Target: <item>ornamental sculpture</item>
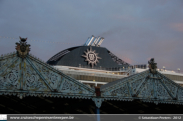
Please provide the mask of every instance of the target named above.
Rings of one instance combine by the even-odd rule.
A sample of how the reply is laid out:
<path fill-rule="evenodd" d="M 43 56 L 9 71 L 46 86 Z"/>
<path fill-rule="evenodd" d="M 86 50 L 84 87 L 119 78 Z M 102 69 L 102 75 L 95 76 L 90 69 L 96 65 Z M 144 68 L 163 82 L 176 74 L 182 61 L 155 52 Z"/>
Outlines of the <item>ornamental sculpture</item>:
<path fill-rule="evenodd" d="M 18 37 L 20 38 L 20 42 L 15 44 L 18 45 L 16 47 L 17 53 L 19 57 L 24 58 L 26 57 L 30 50 L 29 46 L 30 47 L 29 43 L 28 45 L 26 41 L 27 39 L 28 38 L 24 38 Z"/>
<path fill-rule="evenodd" d="M 157 67 L 157 63 L 154 62 L 154 58 L 151 58 L 150 61 L 148 61 L 150 72 L 154 74 L 158 71 L 156 71 Z"/>
<path fill-rule="evenodd" d="M 97 65 L 97 62 L 100 62 L 97 60 L 102 58 L 98 57 L 98 53 L 95 53 L 95 49 L 93 52 L 92 50 L 91 46 L 89 51 L 87 48 L 87 51 L 83 52 L 87 55 L 81 55 L 87 59 L 84 61 L 88 61 L 88 65 L 90 65 L 91 63 L 92 69 L 94 65 Z"/>

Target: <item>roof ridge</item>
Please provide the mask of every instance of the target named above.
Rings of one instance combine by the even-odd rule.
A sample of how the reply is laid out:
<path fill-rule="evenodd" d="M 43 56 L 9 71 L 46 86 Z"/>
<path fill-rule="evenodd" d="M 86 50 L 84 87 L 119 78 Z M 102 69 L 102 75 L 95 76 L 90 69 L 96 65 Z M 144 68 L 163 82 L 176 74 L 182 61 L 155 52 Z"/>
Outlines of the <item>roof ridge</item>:
<path fill-rule="evenodd" d="M 148 71 L 150 70 L 146 70 L 146 71 L 136 74 L 126 77 L 122 78 L 112 82 L 110 82 L 104 85 L 102 85 L 100 89 L 102 90 L 108 87 L 110 88 L 110 87 L 123 81 L 126 81 L 127 79 L 134 78 L 136 76 L 142 75 L 142 74 L 150 72 Z M 110 86 L 109 87 L 109 85 L 110 85 Z"/>
<path fill-rule="evenodd" d="M 3 53 L 0 57 L 0 60 L 9 58 L 13 55 L 16 55 L 16 51 L 12 51 L 14 52 L 8 53 L 3 55 Z"/>

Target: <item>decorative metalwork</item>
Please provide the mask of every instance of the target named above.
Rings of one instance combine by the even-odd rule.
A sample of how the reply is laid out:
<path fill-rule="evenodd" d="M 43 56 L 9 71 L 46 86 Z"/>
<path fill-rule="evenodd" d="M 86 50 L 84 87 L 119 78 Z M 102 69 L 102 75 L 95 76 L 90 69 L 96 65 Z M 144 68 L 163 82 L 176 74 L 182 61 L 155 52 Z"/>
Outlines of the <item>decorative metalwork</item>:
<path fill-rule="evenodd" d="M 40 64 L 35 62 L 35 60 L 32 60 L 32 61 L 34 65 L 41 74 L 45 76 L 43 77 L 47 77 L 44 79 L 46 79 L 48 83 L 50 83 L 51 86 L 55 89 L 56 89 L 58 81 L 61 80 L 61 76 L 47 68 L 48 67 L 43 66 Z"/>
<path fill-rule="evenodd" d="M 64 82 L 61 90 L 67 91 L 66 90 L 74 92 L 81 92 L 85 90 L 83 90 L 77 85 L 65 80 L 65 82 Z"/>
<path fill-rule="evenodd" d="M 24 58 L 26 57 L 30 50 L 30 46 L 31 45 L 27 44 L 26 39 L 27 41 L 27 38 L 23 38 L 19 37 L 20 38 L 20 42 L 15 44 L 17 45 L 16 48 L 17 52 L 19 57 Z"/>
<path fill-rule="evenodd" d="M 92 47 L 91 46 L 89 51 L 87 48 L 87 51 L 83 52 L 87 55 L 81 55 L 87 59 L 84 61 L 88 61 L 88 65 L 90 65 L 91 63 L 92 69 L 94 65 L 97 65 L 97 62 L 100 62 L 97 60 L 102 58 L 98 57 L 98 53 L 95 53 L 95 49 L 94 51 L 92 51 Z"/>
<path fill-rule="evenodd" d="M 116 83 L 109 83 L 105 85 L 101 86 L 101 96 L 107 100 L 130 100 L 137 99 L 141 100 L 145 102 L 153 102 L 157 104 L 160 103 L 179 104 L 183 104 L 183 87 L 182 87 L 158 72 L 154 73 L 151 73 L 150 70 L 147 70 L 147 71 L 130 76 L 117 81 Z M 153 67 L 154 69 L 157 67 Z M 124 90 L 125 87 L 125 92 Z M 127 94 L 129 95 L 124 95 Z M 129 82 L 129 86 L 128 84 Z M 130 94 L 131 92 L 131 96 Z M 177 95 L 178 93 L 178 97 Z"/>
<path fill-rule="evenodd" d="M 13 64 L 11 69 L 6 69 L 8 70 L 4 73 L 0 75 L 0 89 L 18 89 L 19 85 L 19 82 L 18 81 L 20 77 L 19 74 L 20 70 L 19 69 L 19 62 L 18 64 L 17 62 Z"/>
<path fill-rule="evenodd" d="M 178 98 L 179 100 L 183 100 L 183 88 L 180 88 L 178 92 Z"/>
<path fill-rule="evenodd" d="M 139 86 L 143 79 L 138 79 L 140 80 L 134 80 L 131 84 L 132 88 L 134 92 L 137 92 L 137 90 Z"/>
<path fill-rule="evenodd" d="M 46 68 L 44 67 L 42 67 L 42 71 L 45 75 L 47 78 L 48 79 L 50 80 L 53 85 L 55 85 L 56 82 L 57 84 L 58 76 L 58 75 L 52 72 Z"/>
<path fill-rule="evenodd" d="M 38 76 L 40 75 L 37 75 L 37 74 L 33 68 L 27 63 L 26 66 L 26 70 L 25 74 L 26 80 L 25 88 L 29 90 L 43 90 L 41 91 L 45 90 L 50 91 L 46 85 L 45 83 L 44 85 L 44 81 Z"/>
<path fill-rule="evenodd" d="M 6 64 L 7 60 L 4 60 L 0 62 L 0 68 L 1 68 Z"/>
<path fill-rule="evenodd" d="M 173 98 L 169 95 L 167 89 L 166 91 L 166 87 L 165 89 L 162 84 L 157 80 L 155 80 L 155 85 L 157 89 L 157 98 L 164 99 L 171 99 Z"/>
<path fill-rule="evenodd" d="M 105 100 L 101 98 L 92 98 L 92 99 L 95 103 L 96 107 L 100 108 L 102 104 L 102 102 Z"/>
<path fill-rule="evenodd" d="M 19 59 L 13 55 L 14 56 L 5 57 L 1 60 L 0 58 L 0 66 L 1 70 L 0 68 L 0 74 L 5 71 L 8 66 L 13 63 L 14 60 L 15 62 L 15 59 Z"/>
<path fill-rule="evenodd" d="M 152 59 L 149 61 L 148 61 L 150 72 L 154 74 L 158 71 L 156 71 L 157 67 L 157 63 L 154 62 L 154 58 L 150 58 Z"/>
<path fill-rule="evenodd" d="M 161 79 L 162 81 L 168 89 L 172 95 L 176 98 L 178 88 L 179 87 L 174 84 L 176 83 L 171 83 L 171 81 L 169 81 L 166 79 Z"/>
<path fill-rule="evenodd" d="M 142 90 L 141 91 L 138 96 L 140 97 L 147 98 L 154 98 L 153 85 L 152 87 L 153 83 L 152 80 L 147 80 L 146 84 L 144 85 Z"/>
<path fill-rule="evenodd" d="M 123 84 L 120 88 L 116 89 L 111 92 L 111 95 L 116 96 L 118 95 L 123 96 L 130 96 L 129 91 L 129 90 L 126 84 Z"/>
<path fill-rule="evenodd" d="M 25 57 L 24 61 L 18 57 L 21 57 L 16 55 L 18 54 L 12 54 L 1 57 L 0 60 L 1 65 L 0 72 L 0 94 L 7 94 L 5 93 L 19 95 L 20 99 L 21 98 L 25 96 L 38 96 L 36 95 L 44 96 L 44 95 L 53 97 L 58 96 L 56 97 L 61 97 L 84 98 L 88 99 L 93 97 L 95 94 L 95 90 L 73 79 L 45 63 L 29 55 Z M 49 90 L 51 86 L 55 90 Z M 2 90 L 6 89 L 7 91 L 5 92 Z M 42 91 L 42 94 L 38 93 Z M 26 94 L 22 96 L 21 95 L 21 94 Z M 18 92 L 15 91 L 18 90 Z"/>

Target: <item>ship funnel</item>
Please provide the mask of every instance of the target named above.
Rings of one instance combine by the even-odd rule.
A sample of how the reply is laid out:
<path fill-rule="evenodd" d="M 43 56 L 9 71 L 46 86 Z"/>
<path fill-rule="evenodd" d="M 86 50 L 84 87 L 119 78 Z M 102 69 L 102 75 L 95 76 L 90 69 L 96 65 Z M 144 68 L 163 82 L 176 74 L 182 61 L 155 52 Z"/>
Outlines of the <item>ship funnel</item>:
<path fill-rule="evenodd" d="M 97 44 L 101 37 L 99 36 L 96 41 L 95 40 L 94 46 L 97 46 Z"/>
<path fill-rule="evenodd" d="M 93 34 L 90 39 L 89 39 L 87 44 L 86 45 L 86 46 L 90 46 L 94 38 Z"/>
<path fill-rule="evenodd" d="M 88 38 L 84 45 L 85 46 L 98 46 L 99 47 L 103 41 L 105 39 L 102 37 L 94 37 L 94 35 L 92 35 L 92 36 Z"/>
<path fill-rule="evenodd" d="M 90 38 L 90 36 L 85 43 L 84 46 L 87 46 L 88 41 L 89 43 Z"/>
<path fill-rule="evenodd" d="M 98 47 L 101 45 L 104 39 L 103 37 L 101 38 L 100 39 L 97 44 Z"/>
<path fill-rule="evenodd" d="M 92 41 L 91 45 L 94 46 L 95 46 L 95 42 L 96 42 L 98 38 L 94 37 L 96 38 Z"/>

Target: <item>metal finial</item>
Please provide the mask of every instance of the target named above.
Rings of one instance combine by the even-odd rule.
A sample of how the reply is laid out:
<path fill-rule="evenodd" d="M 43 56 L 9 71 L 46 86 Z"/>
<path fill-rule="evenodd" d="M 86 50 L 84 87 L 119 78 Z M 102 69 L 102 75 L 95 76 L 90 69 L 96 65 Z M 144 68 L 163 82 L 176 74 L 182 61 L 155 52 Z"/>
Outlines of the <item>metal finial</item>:
<path fill-rule="evenodd" d="M 154 58 L 151 58 L 150 61 L 148 61 L 150 72 L 154 74 L 155 72 L 156 74 L 157 65 L 158 64 L 154 62 Z"/>
<path fill-rule="evenodd" d="M 20 42 L 15 44 L 18 45 L 16 47 L 17 53 L 18 51 L 18 56 L 22 58 L 24 58 L 29 54 L 30 50 L 30 45 L 28 45 L 26 41 L 28 39 L 26 38 L 21 38 L 19 35 L 20 41 Z"/>
<path fill-rule="evenodd" d="M 22 42 L 24 42 L 28 39 L 26 38 L 21 38 L 19 35 L 19 37 Z"/>

